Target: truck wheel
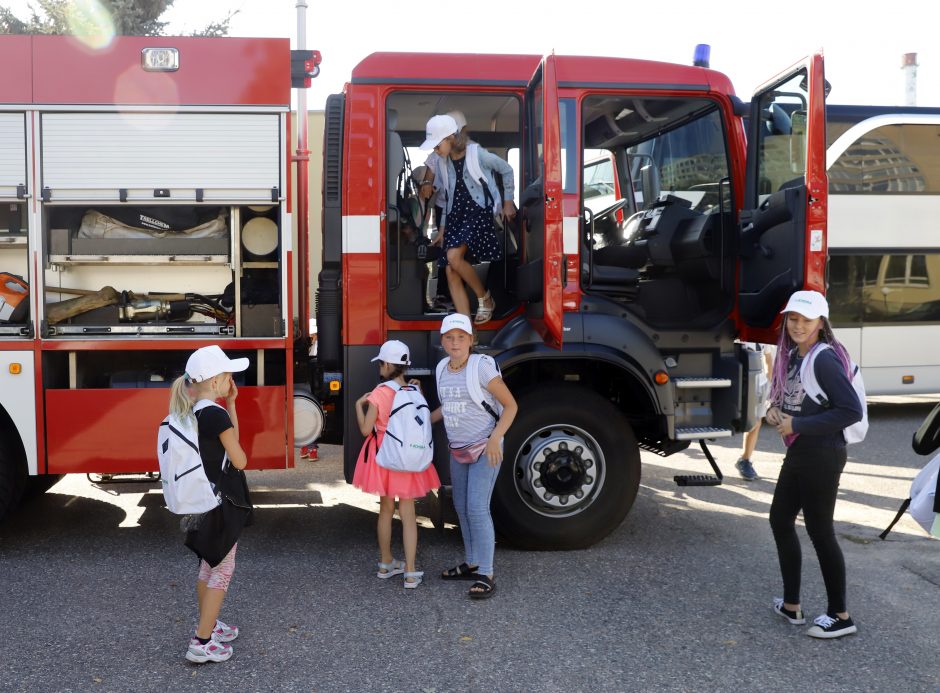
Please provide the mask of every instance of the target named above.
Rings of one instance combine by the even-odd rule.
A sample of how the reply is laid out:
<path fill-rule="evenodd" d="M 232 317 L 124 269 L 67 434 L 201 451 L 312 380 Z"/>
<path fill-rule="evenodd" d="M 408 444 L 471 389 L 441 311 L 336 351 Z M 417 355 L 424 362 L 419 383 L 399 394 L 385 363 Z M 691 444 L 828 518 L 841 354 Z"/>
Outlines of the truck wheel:
<path fill-rule="evenodd" d="M 54 486 L 59 481 L 65 476 L 58 474 L 46 475 L 41 475 L 28 477 L 25 485 L 24 498 L 32 498 L 43 494 Z"/>
<path fill-rule="evenodd" d="M 0 443 L 0 521 L 4 520 L 17 506 L 24 492 L 28 475 L 26 466 L 22 458 L 13 451 L 9 450 L 7 445 Z"/>
<path fill-rule="evenodd" d="M 519 412 L 506 437 L 504 461 L 494 491 L 492 510 L 496 528 L 502 537 L 518 547 L 532 549 L 578 549 L 590 546 L 606 536 L 620 524 L 631 508 L 638 490 L 640 475 L 639 449 L 629 422 L 611 402 L 583 387 L 564 385 L 551 385 L 531 390 L 519 398 Z"/>

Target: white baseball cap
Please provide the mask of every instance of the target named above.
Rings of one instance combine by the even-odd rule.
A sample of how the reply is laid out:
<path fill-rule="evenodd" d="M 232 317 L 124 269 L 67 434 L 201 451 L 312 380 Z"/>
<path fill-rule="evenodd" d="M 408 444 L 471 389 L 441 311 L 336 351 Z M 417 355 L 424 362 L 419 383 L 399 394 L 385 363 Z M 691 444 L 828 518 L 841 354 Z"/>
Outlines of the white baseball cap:
<path fill-rule="evenodd" d="M 809 319 L 815 319 L 821 317 L 829 318 L 829 308 L 825 297 L 820 293 L 816 291 L 796 291 L 790 298 L 786 306 L 780 313 L 795 312 Z"/>
<path fill-rule="evenodd" d="M 453 117 L 449 115 L 437 115 L 430 118 L 426 125 L 426 140 L 420 147 L 421 150 L 431 150 L 447 137 L 456 134 L 458 131 L 457 123 Z"/>
<path fill-rule="evenodd" d="M 469 317 L 460 313 L 454 313 L 445 317 L 441 324 L 440 333 L 444 334 L 454 329 L 459 329 L 473 336 L 473 328 Z"/>
<path fill-rule="evenodd" d="M 249 363 L 249 359 L 245 357 L 234 359 L 229 359 L 218 345 L 210 345 L 196 350 L 189 358 L 186 365 L 186 373 L 189 379 L 194 382 L 202 382 L 222 373 L 232 373 L 247 370 Z"/>
<path fill-rule="evenodd" d="M 462 130 L 463 128 L 467 126 L 467 121 L 465 116 L 462 111 L 458 110 L 449 111 L 446 115 L 451 116 L 455 120 L 457 127 L 458 131 Z"/>
<path fill-rule="evenodd" d="M 409 348 L 403 342 L 396 340 L 389 340 L 382 344 L 378 355 L 370 361 L 380 361 L 394 365 L 411 365 L 409 358 Z"/>

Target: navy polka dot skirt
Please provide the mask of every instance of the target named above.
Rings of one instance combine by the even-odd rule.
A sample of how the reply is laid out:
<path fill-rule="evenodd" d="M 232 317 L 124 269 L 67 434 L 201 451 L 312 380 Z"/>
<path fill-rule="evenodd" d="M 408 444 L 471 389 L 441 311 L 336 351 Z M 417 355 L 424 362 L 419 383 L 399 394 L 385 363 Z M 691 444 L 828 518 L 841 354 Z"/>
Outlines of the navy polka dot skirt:
<path fill-rule="evenodd" d="M 444 244 L 445 254 L 439 261 L 440 266 L 447 266 L 446 250 L 464 245 L 468 246 L 465 259 L 471 262 L 495 261 L 502 258 L 502 248 L 496 235 L 493 215 L 491 211 L 480 206 L 474 201 L 467 188 L 463 176 L 465 159 L 453 160 L 456 173 L 456 186 L 452 211 L 447 215 Z"/>

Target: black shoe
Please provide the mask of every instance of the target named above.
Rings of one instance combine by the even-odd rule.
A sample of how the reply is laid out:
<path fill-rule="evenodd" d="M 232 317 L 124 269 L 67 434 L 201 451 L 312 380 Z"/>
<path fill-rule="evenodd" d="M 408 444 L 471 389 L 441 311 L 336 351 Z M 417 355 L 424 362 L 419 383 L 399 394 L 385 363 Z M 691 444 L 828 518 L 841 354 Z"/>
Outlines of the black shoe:
<path fill-rule="evenodd" d="M 775 598 L 772 607 L 775 613 L 788 620 L 788 622 L 794 625 L 803 625 L 806 621 L 801 610 L 794 611 L 784 608 L 784 599 L 780 598 Z"/>
<path fill-rule="evenodd" d="M 814 625 L 807 631 L 807 635 L 815 638 L 826 639 L 832 639 L 841 637 L 847 635 L 857 633 L 857 628 L 851 618 L 842 619 L 833 615 L 824 614 L 814 619 Z"/>

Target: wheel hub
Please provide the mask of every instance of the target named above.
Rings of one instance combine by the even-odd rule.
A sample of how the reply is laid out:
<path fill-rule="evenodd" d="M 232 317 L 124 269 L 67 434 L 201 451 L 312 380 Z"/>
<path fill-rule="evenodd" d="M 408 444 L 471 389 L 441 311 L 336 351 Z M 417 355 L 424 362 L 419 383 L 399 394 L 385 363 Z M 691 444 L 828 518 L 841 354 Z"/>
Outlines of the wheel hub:
<path fill-rule="evenodd" d="M 520 496 L 529 507 L 539 513 L 556 517 L 578 514 L 594 502 L 603 484 L 603 456 L 599 445 L 589 433 L 576 427 L 564 426 L 551 426 L 536 432 L 523 443 L 515 461 L 515 483 Z"/>

